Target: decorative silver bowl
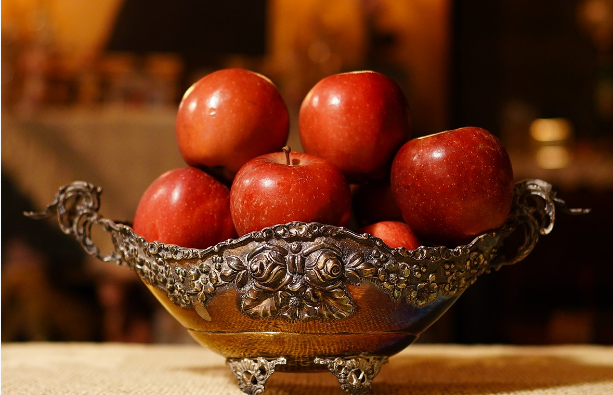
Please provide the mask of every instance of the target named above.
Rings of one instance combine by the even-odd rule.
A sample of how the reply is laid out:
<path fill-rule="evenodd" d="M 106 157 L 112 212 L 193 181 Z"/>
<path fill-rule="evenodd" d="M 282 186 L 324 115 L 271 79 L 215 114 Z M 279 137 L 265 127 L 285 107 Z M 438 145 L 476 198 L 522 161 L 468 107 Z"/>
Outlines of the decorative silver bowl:
<path fill-rule="evenodd" d="M 41 213 L 25 213 L 32 218 L 45 218 L 55 215 L 63 232 L 76 238 L 87 253 L 105 261 L 125 265 L 136 273 L 160 302 L 188 331 L 198 342 L 225 357 L 243 392 L 253 395 L 263 392 L 266 381 L 274 371 L 306 372 L 328 370 L 336 376 L 342 389 L 354 395 L 365 393 L 387 359 L 414 342 L 420 334 L 439 318 L 480 275 L 520 261 L 530 253 L 541 235 L 548 234 L 553 229 L 556 207 L 575 214 L 586 210 L 567 210 L 564 202 L 558 199 L 550 184 L 540 180 L 527 180 L 516 184 L 513 208 L 508 222 L 500 229 L 480 235 L 468 244 L 453 248 L 423 246 L 411 251 L 401 248 L 392 249 L 376 237 L 329 225 L 295 222 L 273 226 L 200 250 L 147 241 L 135 233 L 131 227 L 105 218 L 98 213 L 101 188 L 84 182 L 76 182 L 60 189 L 54 201 Z M 92 225 L 99 226 L 112 237 L 114 250 L 103 257 L 91 236 Z"/>

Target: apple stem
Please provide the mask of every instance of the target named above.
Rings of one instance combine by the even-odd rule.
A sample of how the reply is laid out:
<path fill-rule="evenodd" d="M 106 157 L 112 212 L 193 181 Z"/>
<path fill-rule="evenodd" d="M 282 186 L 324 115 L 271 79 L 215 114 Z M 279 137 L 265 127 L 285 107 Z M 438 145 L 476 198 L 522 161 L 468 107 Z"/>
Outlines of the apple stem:
<path fill-rule="evenodd" d="M 290 166 L 291 166 L 290 156 L 291 148 L 288 146 L 284 146 L 282 149 L 285 154 L 286 162 L 287 165 Z"/>

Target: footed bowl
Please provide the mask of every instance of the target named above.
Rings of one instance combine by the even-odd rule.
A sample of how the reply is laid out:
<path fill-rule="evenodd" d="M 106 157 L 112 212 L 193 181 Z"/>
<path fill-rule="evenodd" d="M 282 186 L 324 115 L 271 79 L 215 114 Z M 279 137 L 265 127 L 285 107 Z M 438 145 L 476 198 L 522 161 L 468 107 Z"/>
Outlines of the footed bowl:
<path fill-rule="evenodd" d="M 204 249 L 193 249 L 147 241 L 135 233 L 130 226 L 112 221 L 99 214 L 101 188 L 85 182 L 76 182 L 60 189 L 54 201 L 42 212 L 25 214 L 34 218 L 46 218 L 55 215 L 63 232 L 76 238 L 86 252 L 102 260 L 124 265 L 136 273 L 160 302 L 200 344 L 225 357 L 243 392 L 253 395 L 264 391 L 266 380 L 276 371 L 307 372 L 327 370 L 336 376 L 342 389 L 354 395 L 368 392 L 372 381 L 389 358 L 411 344 L 454 303 L 466 288 L 475 282 L 480 275 L 520 261 L 530 253 L 541 235 L 547 234 L 553 229 L 556 207 L 574 214 L 585 210 L 568 210 L 547 182 L 540 180 L 526 180 L 515 184 L 514 201 L 509 221 L 499 229 L 480 235 L 468 244 L 455 247 L 423 246 L 411 251 L 401 248 L 391 248 L 374 236 L 319 223 L 294 222 L 272 226 Z M 114 250 L 104 256 L 92 240 L 91 233 L 93 225 L 99 226 L 112 237 Z"/>

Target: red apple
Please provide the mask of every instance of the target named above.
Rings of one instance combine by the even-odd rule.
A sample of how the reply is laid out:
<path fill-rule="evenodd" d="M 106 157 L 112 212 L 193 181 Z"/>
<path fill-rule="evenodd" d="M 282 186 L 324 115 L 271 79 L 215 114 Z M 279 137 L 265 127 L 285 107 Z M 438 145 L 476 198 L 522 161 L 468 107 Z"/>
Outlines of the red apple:
<path fill-rule="evenodd" d="M 363 227 L 358 231 L 362 233 L 368 233 L 379 238 L 387 245 L 393 248 L 404 247 L 408 250 L 413 250 L 420 246 L 418 239 L 411 229 L 406 223 L 398 221 L 382 221 Z"/>
<path fill-rule="evenodd" d="M 400 149 L 394 160 L 391 173 L 391 186 L 394 197 L 402 212 L 404 220 L 418 236 L 424 239 L 447 245 L 466 244 L 479 234 L 498 228 L 504 224 L 508 217 L 513 198 L 514 181 L 512 167 L 508 154 L 500 141 L 487 130 L 475 127 L 465 127 L 410 140 Z"/>
<path fill-rule="evenodd" d="M 312 88 L 303 101 L 299 113 L 299 128 L 300 138 L 305 152 L 324 158 L 339 168 L 349 180 L 361 182 L 365 179 L 381 179 L 387 177 L 394 154 L 409 137 L 410 129 L 407 101 L 402 91 L 396 83 L 382 74 L 371 71 L 359 71 L 333 75 L 322 79 Z"/>
<path fill-rule="evenodd" d="M 189 248 L 205 248 L 227 239 L 236 237 L 230 213 L 229 200 L 229 189 L 224 185 L 202 170 L 190 167 L 171 170 L 161 175 L 146 189 L 139 202 L 133 222 L 133 228 L 135 232 L 150 242 L 157 241 Z"/>
<path fill-rule="evenodd" d="M 233 176 L 246 161 L 263 154 L 278 151 L 286 144 L 289 131 L 289 116 L 287 108 L 276 86 L 266 76 L 250 71 L 237 68 L 219 70 L 205 76 L 191 86 L 185 93 L 179 106 L 176 122 L 176 136 L 180 152 L 186 163 L 191 166 L 221 167 Z"/>
<path fill-rule="evenodd" d="M 358 223 L 364 226 L 370 224 L 383 221 L 402 221 L 403 219 L 401 212 L 393 197 L 389 180 L 383 180 L 354 185 L 352 207 Z"/>
<path fill-rule="evenodd" d="M 230 201 L 231 213 L 237 232 L 241 235 L 267 227 L 292 221 L 317 222 L 338 226 L 346 226 L 349 221 L 351 209 L 351 194 L 349 186 L 345 178 L 338 168 L 321 158 L 304 153 L 290 153 L 286 146 L 283 152 L 266 154 L 251 160 L 242 167 L 236 175 L 231 188 Z"/>

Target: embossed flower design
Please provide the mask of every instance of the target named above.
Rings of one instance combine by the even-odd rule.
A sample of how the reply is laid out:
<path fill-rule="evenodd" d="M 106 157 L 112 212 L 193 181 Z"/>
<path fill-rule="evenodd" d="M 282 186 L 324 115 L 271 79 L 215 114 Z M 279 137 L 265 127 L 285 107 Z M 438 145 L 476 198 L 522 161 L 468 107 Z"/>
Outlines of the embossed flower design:
<path fill-rule="evenodd" d="M 371 278 L 376 276 L 377 270 L 376 266 L 372 262 L 365 260 L 363 254 L 355 254 L 349 258 L 345 268 L 345 276 L 349 282 L 356 285 L 360 284 L 362 278 Z"/>
<path fill-rule="evenodd" d="M 389 292 L 394 299 L 399 299 L 408 284 L 408 280 L 411 274 L 411 271 L 409 265 L 405 263 L 399 263 L 391 261 L 383 264 L 378 270 L 377 274 L 379 279 L 382 283 L 383 288 Z"/>
<path fill-rule="evenodd" d="M 439 297 L 439 291 L 440 287 L 436 280 L 436 276 L 433 272 L 424 279 L 418 283 L 410 286 L 408 289 L 408 297 L 418 306 L 423 306 L 428 304 L 432 302 Z"/>
<path fill-rule="evenodd" d="M 342 252 L 335 247 L 327 244 L 316 243 L 304 249 L 298 244 L 290 245 L 288 249 L 277 245 L 264 244 L 259 246 L 247 256 L 246 262 L 235 256 L 227 257 L 221 273 L 221 279 L 227 282 L 234 281 L 238 288 L 242 290 L 241 308 L 245 314 L 255 317 L 283 317 L 289 320 L 328 319 L 339 319 L 352 315 L 355 308 L 344 286 L 344 268 L 342 260 Z"/>
<path fill-rule="evenodd" d="M 291 277 L 287 269 L 286 259 L 288 252 L 286 249 L 276 246 L 270 247 L 264 245 L 255 250 L 248 258 L 248 271 L 257 287 L 265 291 L 276 292 L 291 281 Z"/>
<path fill-rule="evenodd" d="M 202 303 L 206 302 L 211 297 L 215 294 L 217 287 L 224 283 L 220 276 L 219 271 L 220 259 L 216 257 L 209 262 L 201 263 L 197 268 L 192 270 L 191 275 L 193 282 L 197 300 Z"/>
<path fill-rule="evenodd" d="M 323 289 L 327 288 L 331 289 L 337 287 L 342 280 L 344 272 L 343 265 L 341 259 L 341 254 L 336 247 L 328 246 L 315 246 L 318 248 L 305 250 L 305 255 L 310 257 L 306 265 L 307 270 L 305 274 L 305 280 L 309 285 Z"/>

